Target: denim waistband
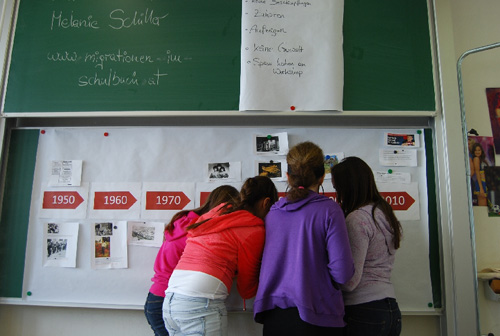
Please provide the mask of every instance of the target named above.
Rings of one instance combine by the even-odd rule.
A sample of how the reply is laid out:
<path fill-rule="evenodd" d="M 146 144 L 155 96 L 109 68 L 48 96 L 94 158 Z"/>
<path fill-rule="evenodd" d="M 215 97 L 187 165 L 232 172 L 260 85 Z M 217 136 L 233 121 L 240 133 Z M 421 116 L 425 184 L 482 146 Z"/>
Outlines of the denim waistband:
<path fill-rule="evenodd" d="M 353 307 L 357 307 L 376 308 L 382 308 L 394 310 L 399 309 L 398 304 L 395 298 L 385 298 L 383 299 L 377 300 L 359 304 L 350 306 Z M 350 308 L 346 305 L 346 309 Z"/>

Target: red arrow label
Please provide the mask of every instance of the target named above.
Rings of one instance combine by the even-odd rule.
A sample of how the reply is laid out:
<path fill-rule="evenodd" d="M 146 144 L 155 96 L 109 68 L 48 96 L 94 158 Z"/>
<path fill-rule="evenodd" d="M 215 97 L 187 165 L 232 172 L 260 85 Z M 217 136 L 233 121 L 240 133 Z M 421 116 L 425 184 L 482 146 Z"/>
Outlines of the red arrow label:
<path fill-rule="evenodd" d="M 415 199 L 414 199 L 406 192 L 380 192 L 381 196 L 388 202 L 395 211 L 406 211 L 415 203 Z M 328 197 L 335 201 L 336 201 L 337 193 L 335 192 L 325 192 L 321 193 Z M 279 198 L 286 196 L 286 193 L 282 192 L 278 193 Z"/>
<path fill-rule="evenodd" d="M 45 191 L 43 198 L 43 206 L 42 204 L 43 209 L 75 209 L 84 201 L 78 192 L 74 191 Z"/>
<path fill-rule="evenodd" d="M 211 192 L 200 192 L 200 204 L 203 205 L 204 205 L 208 198 Z"/>
<path fill-rule="evenodd" d="M 409 209 L 415 202 L 415 198 L 414 200 L 407 192 L 380 192 L 381 196 L 385 198 L 385 199 L 391 206 L 395 211 L 405 211 Z"/>
<path fill-rule="evenodd" d="M 182 210 L 185 206 L 192 201 L 182 192 L 178 191 L 171 191 L 167 192 L 161 191 L 147 191 L 146 194 L 146 210 Z"/>
<path fill-rule="evenodd" d="M 128 210 L 132 205 L 136 203 L 137 199 L 128 191 L 111 191 L 107 192 L 95 192 L 94 199 L 94 210 Z"/>
<path fill-rule="evenodd" d="M 324 195 L 330 198 L 334 201 L 336 202 L 337 193 L 335 192 L 325 192 Z"/>

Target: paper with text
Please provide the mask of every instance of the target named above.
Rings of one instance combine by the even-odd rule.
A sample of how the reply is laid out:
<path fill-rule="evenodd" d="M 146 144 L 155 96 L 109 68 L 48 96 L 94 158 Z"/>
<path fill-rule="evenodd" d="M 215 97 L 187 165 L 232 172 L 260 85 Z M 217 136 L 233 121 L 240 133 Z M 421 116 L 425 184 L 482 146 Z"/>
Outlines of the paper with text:
<path fill-rule="evenodd" d="M 281 1 L 275 0 L 244 0 L 242 8 L 242 30 L 240 93 L 240 110 L 302 111 L 321 110 L 342 110 L 343 84 L 343 37 L 342 33 L 344 0 L 310 0 L 306 1 L 294 0 Z"/>

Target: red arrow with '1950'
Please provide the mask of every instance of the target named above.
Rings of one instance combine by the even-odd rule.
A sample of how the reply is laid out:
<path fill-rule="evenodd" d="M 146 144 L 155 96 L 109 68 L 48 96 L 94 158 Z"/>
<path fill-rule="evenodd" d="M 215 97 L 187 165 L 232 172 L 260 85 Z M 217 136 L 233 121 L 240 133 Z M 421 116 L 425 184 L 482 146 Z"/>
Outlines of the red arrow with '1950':
<path fill-rule="evenodd" d="M 43 197 L 43 206 L 42 204 L 43 209 L 75 209 L 84 201 L 78 192 L 74 191 L 45 191 Z"/>

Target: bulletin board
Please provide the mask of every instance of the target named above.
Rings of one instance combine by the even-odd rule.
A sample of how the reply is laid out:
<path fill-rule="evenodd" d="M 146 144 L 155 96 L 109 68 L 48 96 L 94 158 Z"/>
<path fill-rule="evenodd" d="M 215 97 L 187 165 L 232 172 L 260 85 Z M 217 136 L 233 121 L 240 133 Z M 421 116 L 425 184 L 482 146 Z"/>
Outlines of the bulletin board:
<path fill-rule="evenodd" d="M 285 160 L 284 154 L 263 155 L 255 150 L 257 138 L 284 134 L 289 146 L 308 139 L 321 146 L 325 154 L 340 154 L 362 157 L 376 173 L 405 176 L 405 182 L 379 184 L 380 191 L 408 192 L 414 201 L 410 207 L 397 213 L 403 226 L 404 238 L 397 254 L 392 278 L 402 312 L 434 312 L 440 298 L 435 298 L 441 284 L 433 284 L 433 275 L 440 272 L 432 269 L 439 256 L 428 257 L 437 251 L 432 240 L 435 221 L 435 202 L 432 182 L 433 178 L 432 151 L 428 130 L 402 130 L 374 128 L 359 129 L 323 127 L 297 128 L 224 127 L 207 127 L 49 128 L 41 130 L 17 130 L 35 146 L 23 146 L 20 142 L 18 149 L 24 149 L 27 157 L 9 160 L 13 164 L 32 166 L 32 189 L 29 211 L 24 269 L 20 287 L 14 288 L 16 284 L 5 286 L 6 276 L 0 277 L 2 296 L 15 297 L 27 304 L 58 305 L 93 307 L 105 306 L 142 308 L 153 277 L 153 263 L 159 248 L 133 245 L 127 245 L 127 268 L 103 269 L 92 268 L 93 231 L 96 223 L 104 222 L 158 220 L 168 221 L 173 212 L 166 211 L 153 218 L 141 211 L 116 213 L 96 212 L 90 199 L 94 185 L 133 185 L 140 190 L 155 184 L 161 185 L 175 183 L 192 187 L 194 196 L 186 207 L 193 208 L 199 205 L 201 192 L 211 190 L 221 184 L 231 184 L 238 188 L 245 178 L 256 175 L 257 163 Z M 47 212 L 43 208 L 43 193 L 48 190 L 67 190 L 73 187 L 47 187 L 53 163 L 62 160 L 82 160 L 81 184 L 88 186 L 89 194 L 80 193 L 87 200 L 84 212 L 60 211 Z M 48 223 L 78 222 L 78 245 L 75 267 L 44 267 L 44 225 Z M 409 149 L 415 157 L 417 166 L 381 166 L 380 161 L 381 150 L 388 149 L 385 140 L 385 133 L 406 134 L 417 134 L 419 146 Z M 240 163 L 242 175 L 231 180 L 210 180 L 208 165 L 215 162 Z M 230 310 L 241 310 L 243 305 L 234 288 L 228 302 Z M 10 213 L 4 200 L 2 222 L 9 226 L 15 226 L 8 217 Z M 286 182 L 274 178 L 279 192 L 286 192 Z M 326 194 L 335 191 L 327 178 L 323 186 Z M 140 209 L 144 198 L 137 197 Z M 10 251 L 2 251 L 2 255 L 10 256 Z M 8 293 L 5 287 L 15 290 Z"/>

